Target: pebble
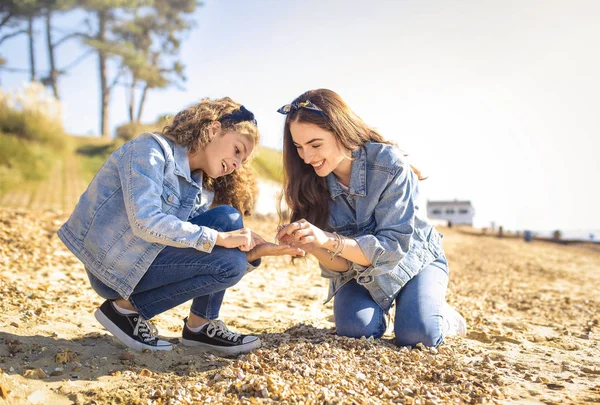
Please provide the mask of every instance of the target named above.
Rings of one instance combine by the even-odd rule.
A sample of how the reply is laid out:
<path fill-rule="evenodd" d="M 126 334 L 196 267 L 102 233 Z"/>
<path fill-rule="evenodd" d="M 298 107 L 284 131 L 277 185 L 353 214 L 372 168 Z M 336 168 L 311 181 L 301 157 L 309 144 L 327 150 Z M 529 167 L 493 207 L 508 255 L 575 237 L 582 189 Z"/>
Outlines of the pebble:
<path fill-rule="evenodd" d="M 127 352 L 125 353 L 123 353 L 119 358 L 122 360 L 128 361 L 134 359 L 134 354 Z"/>
<path fill-rule="evenodd" d="M 141 376 L 148 377 L 152 377 L 153 373 L 149 370 L 146 367 L 139 372 L 140 377 Z"/>
<path fill-rule="evenodd" d="M 36 379 L 43 379 L 48 377 L 47 373 L 43 370 L 40 368 L 36 368 L 34 369 L 29 369 L 24 371 L 23 376 L 27 378 Z"/>
<path fill-rule="evenodd" d="M 589 374 L 600 375 L 600 369 L 596 368 L 583 367 L 581 370 L 585 373 Z"/>

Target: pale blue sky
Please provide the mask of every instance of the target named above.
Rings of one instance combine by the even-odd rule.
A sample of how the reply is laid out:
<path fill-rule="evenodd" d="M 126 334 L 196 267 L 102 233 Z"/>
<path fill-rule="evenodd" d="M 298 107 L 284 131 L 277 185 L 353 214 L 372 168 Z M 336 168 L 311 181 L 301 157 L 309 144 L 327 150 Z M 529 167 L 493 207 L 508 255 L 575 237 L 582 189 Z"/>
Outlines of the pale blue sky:
<path fill-rule="evenodd" d="M 600 120 L 600 3 L 595 1 L 416 1 L 312 0 L 295 3 L 273 0 L 206 0 L 206 5 L 197 11 L 197 27 L 183 44 L 182 56 L 189 79 L 184 92 L 173 89 L 151 92 L 142 118 L 148 122 L 165 113 L 173 113 L 203 97 L 231 96 L 256 113 L 264 145 L 280 149 L 283 118 L 275 110 L 307 89 L 326 87 L 337 91 L 364 120 L 401 145 L 416 166 L 430 177 L 420 187 L 428 199 L 471 199 L 476 209 L 476 225 L 488 226 L 491 220 L 510 229 L 600 229 L 598 135 Z M 70 132 L 85 134 L 98 132 L 98 83 L 95 57 L 89 58 L 60 82 L 64 103 L 65 125 Z M 11 66 L 28 66 L 25 37 L 6 42 L 0 50 Z M 112 128 L 126 121 L 125 94 L 121 87 L 114 92 L 110 118 Z M 81 52 L 73 44 L 59 50 L 59 65 L 65 65 Z M 18 88 L 27 76 L 2 73 L 2 88 Z M 46 65 L 43 40 L 39 37 L 39 70 Z M 65 28 L 78 22 L 73 17 L 61 21 Z"/>

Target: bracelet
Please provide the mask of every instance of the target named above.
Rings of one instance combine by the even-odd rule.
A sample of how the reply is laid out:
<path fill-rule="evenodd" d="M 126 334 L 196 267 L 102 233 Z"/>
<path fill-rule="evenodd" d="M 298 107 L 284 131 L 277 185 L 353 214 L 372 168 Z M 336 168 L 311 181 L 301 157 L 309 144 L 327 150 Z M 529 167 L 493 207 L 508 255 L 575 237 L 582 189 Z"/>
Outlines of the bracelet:
<path fill-rule="evenodd" d="M 335 257 L 340 255 L 343 250 L 345 246 L 345 239 L 340 236 L 337 232 L 333 232 L 334 237 L 335 236 L 336 240 L 333 245 L 334 251 L 330 251 L 330 262 L 331 260 L 332 262 Z"/>
<path fill-rule="evenodd" d="M 346 238 L 340 238 L 342 242 L 342 245 L 340 251 L 336 254 L 339 256 L 341 256 L 346 244 Z"/>

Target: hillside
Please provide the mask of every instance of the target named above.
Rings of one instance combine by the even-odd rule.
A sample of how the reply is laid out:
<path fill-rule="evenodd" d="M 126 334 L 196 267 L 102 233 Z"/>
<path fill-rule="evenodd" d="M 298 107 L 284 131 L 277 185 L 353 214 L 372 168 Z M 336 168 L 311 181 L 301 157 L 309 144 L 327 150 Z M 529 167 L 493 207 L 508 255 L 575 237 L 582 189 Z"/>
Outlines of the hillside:
<path fill-rule="evenodd" d="M 0 140 L 3 147 L 0 152 L 0 207 L 62 210 L 66 212 L 71 211 L 88 184 L 111 152 L 119 146 L 118 142 L 88 137 L 68 137 L 63 148 L 59 152 L 47 145 L 37 142 L 24 140 L 0 133 Z M 260 180 L 266 184 L 265 195 L 271 196 L 273 186 L 282 181 L 282 173 L 281 152 L 276 150 L 260 146 L 251 162 Z M 265 208 L 261 208 L 259 212 L 264 213 Z"/>

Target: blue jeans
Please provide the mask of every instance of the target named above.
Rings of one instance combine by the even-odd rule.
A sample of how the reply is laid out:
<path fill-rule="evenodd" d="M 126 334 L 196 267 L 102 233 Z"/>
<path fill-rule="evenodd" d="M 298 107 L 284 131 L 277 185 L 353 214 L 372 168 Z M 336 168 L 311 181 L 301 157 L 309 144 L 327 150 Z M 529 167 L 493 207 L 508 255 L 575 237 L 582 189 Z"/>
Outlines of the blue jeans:
<path fill-rule="evenodd" d="M 444 339 L 443 318 L 441 314 L 441 310 L 444 303 L 448 282 L 448 267 L 446 259 L 443 255 L 426 267 L 406 284 L 400 291 L 395 301 L 396 305 L 396 313 L 394 323 L 395 341 L 398 346 L 413 346 L 420 342 L 427 346 L 438 346 Z M 334 313 L 336 328 L 338 335 L 358 338 L 362 336 L 379 338 L 385 333 L 386 327 L 384 312 L 371 297 L 367 289 L 358 284 L 353 278 L 336 293 L 334 304 Z"/>
<path fill-rule="evenodd" d="M 135 288 L 129 300 L 142 317 L 148 320 L 157 315 L 192 299 L 191 312 L 196 315 L 209 320 L 217 319 L 226 289 L 239 282 L 247 270 L 247 254 L 237 249 L 231 249 L 215 246 L 211 253 L 202 252 L 192 248 L 180 248 L 167 246 L 158 255 Z M 223 205 L 207 211 L 190 220 L 191 223 L 225 232 L 241 229 L 243 225 L 242 216 L 234 207 Z M 92 288 L 105 299 L 120 299 L 120 295 L 88 272 Z"/>

